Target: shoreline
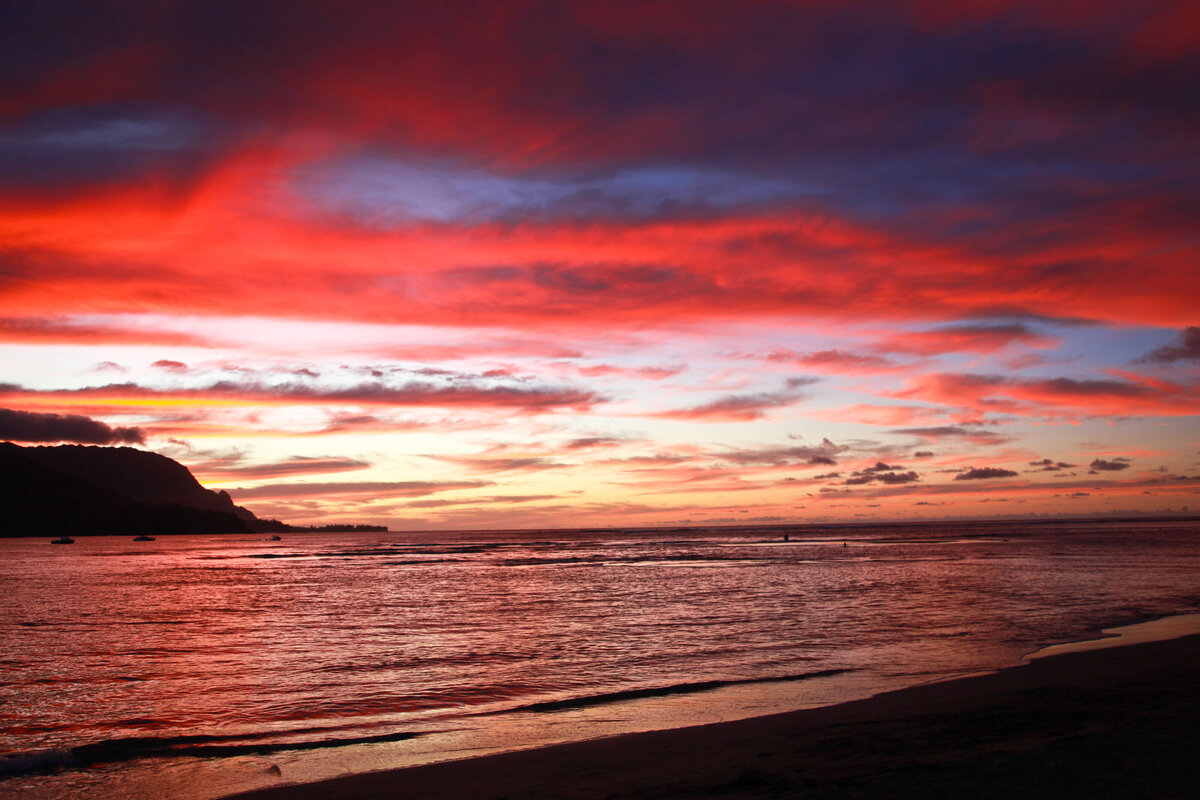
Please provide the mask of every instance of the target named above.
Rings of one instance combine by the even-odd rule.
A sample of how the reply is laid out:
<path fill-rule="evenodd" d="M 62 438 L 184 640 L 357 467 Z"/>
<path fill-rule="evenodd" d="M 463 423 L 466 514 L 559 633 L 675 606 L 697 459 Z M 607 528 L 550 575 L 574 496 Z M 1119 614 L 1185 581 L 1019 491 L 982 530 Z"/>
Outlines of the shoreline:
<path fill-rule="evenodd" d="M 335 778 L 313 783 L 287 784 L 226 796 L 225 800 L 320 800 L 324 798 L 539 798 L 808 797 L 955 797 L 968 792 L 985 797 L 1046 796 L 1134 797 L 1149 794 L 1200 795 L 1200 773 L 1190 768 L 1194 742 L 1200 739 L 1200 633 L 1147 642 L 1110 628 L 1118 634 L 1030 655 L 1024 663 L 999 670 L 904 688 L 840 704 L 699 726 L 629 734 Z"/>

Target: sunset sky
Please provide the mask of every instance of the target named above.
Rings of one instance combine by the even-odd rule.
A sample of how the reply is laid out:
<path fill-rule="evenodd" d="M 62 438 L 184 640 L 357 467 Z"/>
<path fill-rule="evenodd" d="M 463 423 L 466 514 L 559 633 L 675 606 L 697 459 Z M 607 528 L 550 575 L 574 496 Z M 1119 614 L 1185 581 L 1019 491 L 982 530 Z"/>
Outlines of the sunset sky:
<path fill-rule="evenodd" d="M 294 523 L 363 522 L 405 529 L 720 524 L 1200 510 L 1200 6 L 1179 2 L 680 2 L 5 3 L 0 26 L 0 440 L 134 445 L 172 457 L 258 515 Z"/>

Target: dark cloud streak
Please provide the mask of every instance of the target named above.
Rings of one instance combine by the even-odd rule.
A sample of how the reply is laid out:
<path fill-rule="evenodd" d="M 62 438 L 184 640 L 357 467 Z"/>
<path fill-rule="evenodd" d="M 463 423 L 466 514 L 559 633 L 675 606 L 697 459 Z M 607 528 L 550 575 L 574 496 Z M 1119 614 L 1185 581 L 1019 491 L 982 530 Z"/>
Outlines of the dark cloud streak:
<path fill-rule="evenodd" d="M 145 444 L 145 431 L 136 427 L 112 427 L 102 422 L 78 415 L 66 415 L 6 409 L 0 409 L 0 439 L 27 442 L 68 442 L 98 445 Z"/>
<path fill-rule="evenodd" d="M 1177 344 L 1165 345 L 1155 349 L 1138 361 L 1144 363 L 1152 363 L 1167 364 L 1183 360 L 1200 361 L 1200 326 L 1190 326 L 1180 332 Z"/>
<path fill-rule="evenodd" d="M 983 468 L 972 468 L 955 476 L 954 481 L 995 479 L 1000 478 L 1015 477 L 1019 474 L 1012 470 L 1002 468 L 988 467 Z"/>
<path fill-rule="evenodd" d="M 562 408 L 582 409 L 603 401 L 603 397 L 593 392 L 568 387 L 542 386 L 513 382 L 499 384 L 468 379 L 438 384 L 419 381 L 408 381 L 396 384 L 384 382 L 363 382 L 347 386 L 319 386 L 309 382 L 273 383 L 224 380 L 198 386 L 171 389 L 150 387 L 130 382 L 64 390 L 32 390 L 12 383 L 0 384 L 0 394 L 12 396 L 43 395 L 71 398 L 121 397 L 133 399 L 171 397 L 201 401 L 210 397 L 236 398 L 248 401 L 315 403 L 344 403 L 370 405 L 401 406 L 513 408 L 526 413 L 540 413 Z"/>

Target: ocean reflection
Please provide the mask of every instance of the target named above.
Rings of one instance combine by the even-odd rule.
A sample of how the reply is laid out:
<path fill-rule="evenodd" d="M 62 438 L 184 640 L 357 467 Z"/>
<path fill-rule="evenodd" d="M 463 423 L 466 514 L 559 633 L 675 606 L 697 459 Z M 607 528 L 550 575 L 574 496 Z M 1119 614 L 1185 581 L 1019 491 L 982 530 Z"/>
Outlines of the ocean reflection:
<path fill-rule="evenodd" d="M 922 680 L 1009 664 L 1043 644 L 1079 637 L 1107 625 L 1200 608 L 1200 532 L 1190 523 L 1093 523 L 1038 525 L 1012 524 L 793 529 L 785 543 L 779 530 L 530 532 L 463 534 L 313 534 L 271 542 L 252 537 L 163 536 L 135 545 L 125 537 L 82 538 L 69 549 L 42 540 L 0 540 L 4 650 L 0 664 L 0 745 L 10 757 L 0 790 L 30 797 L 153 796 L 169 785 L 175 798 L 201 798 L 285 778 L 319 777 L 341 768 L 365 769 L 628 730 L 712 721 L 836 701 Z M 207 783 L 180 776 L 211 773 L 215 762 L 228 763 L 227 778 Z"/>

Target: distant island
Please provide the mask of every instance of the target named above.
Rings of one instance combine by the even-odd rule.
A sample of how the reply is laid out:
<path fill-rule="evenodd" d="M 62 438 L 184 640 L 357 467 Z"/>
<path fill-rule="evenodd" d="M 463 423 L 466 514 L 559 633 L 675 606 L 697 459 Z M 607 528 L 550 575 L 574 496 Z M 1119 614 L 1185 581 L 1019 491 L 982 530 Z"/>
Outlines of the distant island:
<path fill-rule="evenodd" d="M 227 492 L 204 489 L 185 466 L 165 456 L 132 448 L 70 445 L 26 447 L 0 442 L 0 536 L 214 533 L 351 532 L 386 531 L 385 526 L 351 525 L 294 526 L 272 519 L 260 519 L 250 511 L 234 504 Z"/>

